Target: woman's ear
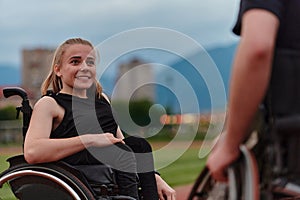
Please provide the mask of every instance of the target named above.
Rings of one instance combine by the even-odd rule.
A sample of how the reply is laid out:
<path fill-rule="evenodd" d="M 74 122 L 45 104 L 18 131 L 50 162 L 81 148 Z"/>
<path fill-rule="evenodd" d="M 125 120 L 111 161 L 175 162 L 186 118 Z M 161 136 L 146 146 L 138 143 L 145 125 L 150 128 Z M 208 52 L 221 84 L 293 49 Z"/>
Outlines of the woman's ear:
<path fill-rule="evenodd" d="M 61 77 L 61 75 L 60 68 L 58 64 L 55 64 L 54 69 L 55 74 L 59 77 Z"/>

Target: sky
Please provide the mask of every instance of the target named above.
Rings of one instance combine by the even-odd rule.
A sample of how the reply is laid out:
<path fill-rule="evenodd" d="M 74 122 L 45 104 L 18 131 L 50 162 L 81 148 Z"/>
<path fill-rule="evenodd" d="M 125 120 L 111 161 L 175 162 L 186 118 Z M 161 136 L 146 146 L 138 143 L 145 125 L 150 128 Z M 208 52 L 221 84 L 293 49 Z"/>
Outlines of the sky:
<path fill-rule="evenodd" d="M 165 29 L 179 33 L 190 38 L 206 48 L 225 45 L 236 41 L 238 38 L 232 34 L 231 30 L 234 24 L 238 9 L 238 0 L 84 0 L 54 0 L 50 1 L 32 0 L 18 1 L 20 0 L 0 0 L 0 64 L 8 64 L 13 66 L 20 67 L 21 63 L 21 51 L 25 48 L 55 48 L 66 39 L 72 37 L 81 37 L 89 40 L 95 45 L 101 44 L 119 34 L 137 29 L 141 29 L 151 27 Z M 118 49 L 122 42 L 126 43 L 126 38 L 122 41 L 118 40 L 118 43 L 110 43 L 112 49 Z M 165 38 L 158 38 L 162 43 Z M 144 39 L 150 35 L 144 34 Z M 135 41 L 129 41 L 130 44 Z M 184 48 L 185 44 L 180 46 Z"/>

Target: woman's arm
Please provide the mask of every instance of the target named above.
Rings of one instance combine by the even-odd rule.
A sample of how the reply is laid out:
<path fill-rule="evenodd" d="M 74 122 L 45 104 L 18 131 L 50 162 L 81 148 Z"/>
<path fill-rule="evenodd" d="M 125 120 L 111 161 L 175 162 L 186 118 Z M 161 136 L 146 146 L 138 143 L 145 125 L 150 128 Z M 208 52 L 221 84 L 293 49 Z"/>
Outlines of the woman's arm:
<path fill-rule="evenodd" d="M 117 138 L 124 139 L 125 138 L 119 126 L 118 125 L 117 134 Z"/>
<path fill-rule="evenodd" d="M 71 155 L 80 151 L 88 147 L 95 146 L 105 146 L 122 141 L 121 139 L 115 138 L 112 134 L 108 133 L 100 134 L 87 134 L 75 137 L 70 138 L 56 139 L 49 139 L 54 120 L 58 118 L 59 114 L 59 106 L 52 97 L 44 97 L 38 101 L 34 107 L 30 123 L 29 129 L 28 129 L 24 144 L 24 157 L 28 163 L 36 163 L 49 162 L 56 161 Z"/>

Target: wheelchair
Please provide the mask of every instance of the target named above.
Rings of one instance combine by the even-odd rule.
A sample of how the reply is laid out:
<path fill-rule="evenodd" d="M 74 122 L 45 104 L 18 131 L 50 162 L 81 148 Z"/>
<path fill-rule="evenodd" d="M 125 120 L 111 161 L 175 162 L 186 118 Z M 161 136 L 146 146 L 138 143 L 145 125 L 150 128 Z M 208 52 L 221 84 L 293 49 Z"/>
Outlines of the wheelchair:
<path fill-rule="evenodd" d="M 25 160 L 23 155 L 19 155 L 8 158 L 9 168 L 0 174 L 0 189 L 6 182 L 17 199 L 26 200 L 42 199 L 47 200 L 59 199 L 64 200 L 134 200 L 134 198 L 127 196 L 119 195 L 117 186 L 112 169 L 105 165 L 87 166 L 82 167 L 78 166 L 72 166 L 62 161 L 39 164 L 28 164 Z M 22 130 L 23 134 L 23 139 L 25 139 L 32 111 L 26 91 L 18 87 L 8 87 L 3 89 L 3 93 L 6 98 L 16 95 L 22 98 L 22 105 L 17 108 L 17 117 L 21 111 L 23 114 L 23 126 Z M 96 169 L 88 169 L 96 166 L 99 171 L 97 181 L 90 177 L 88 171 Z"/>
<path fill-rule="evenodd" d="M 219 183 L 213 180 L 207 167 L 204 167 L 194 183 L 187 200 L 256 200 L 260 199 L 267 200 L 285 200 L 300 199 L 300 184 L 299 167 L 297 162 L 293 164 L 290 159 L 296 159 L 296 155 L 300 155 L 297 146 L 300 140 L 296 135 L 300 129 L 300 116 L 296 115 L 285 117 L 273 118 L 271 123 L 266 124 L 263 116 L 258 120 L 263 122 L 251 134 L 255 139 L 248 139 L 245 143 L 240 146 L 241 156 L 227 169 L 228 183 Z"/>

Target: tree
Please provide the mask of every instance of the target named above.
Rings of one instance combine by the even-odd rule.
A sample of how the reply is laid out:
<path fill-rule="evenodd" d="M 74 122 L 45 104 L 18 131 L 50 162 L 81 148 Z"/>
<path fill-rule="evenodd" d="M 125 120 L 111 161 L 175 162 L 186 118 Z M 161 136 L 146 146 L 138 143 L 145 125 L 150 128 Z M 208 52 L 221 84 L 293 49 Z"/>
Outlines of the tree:
<path fill-rule="evenodd" d="M 1 109 L 0 110 L 0 120 L 15 120 L 16 118 L 16 109 L 15 107 L 10 105 L 11 106 L 7 106 Z"/>

